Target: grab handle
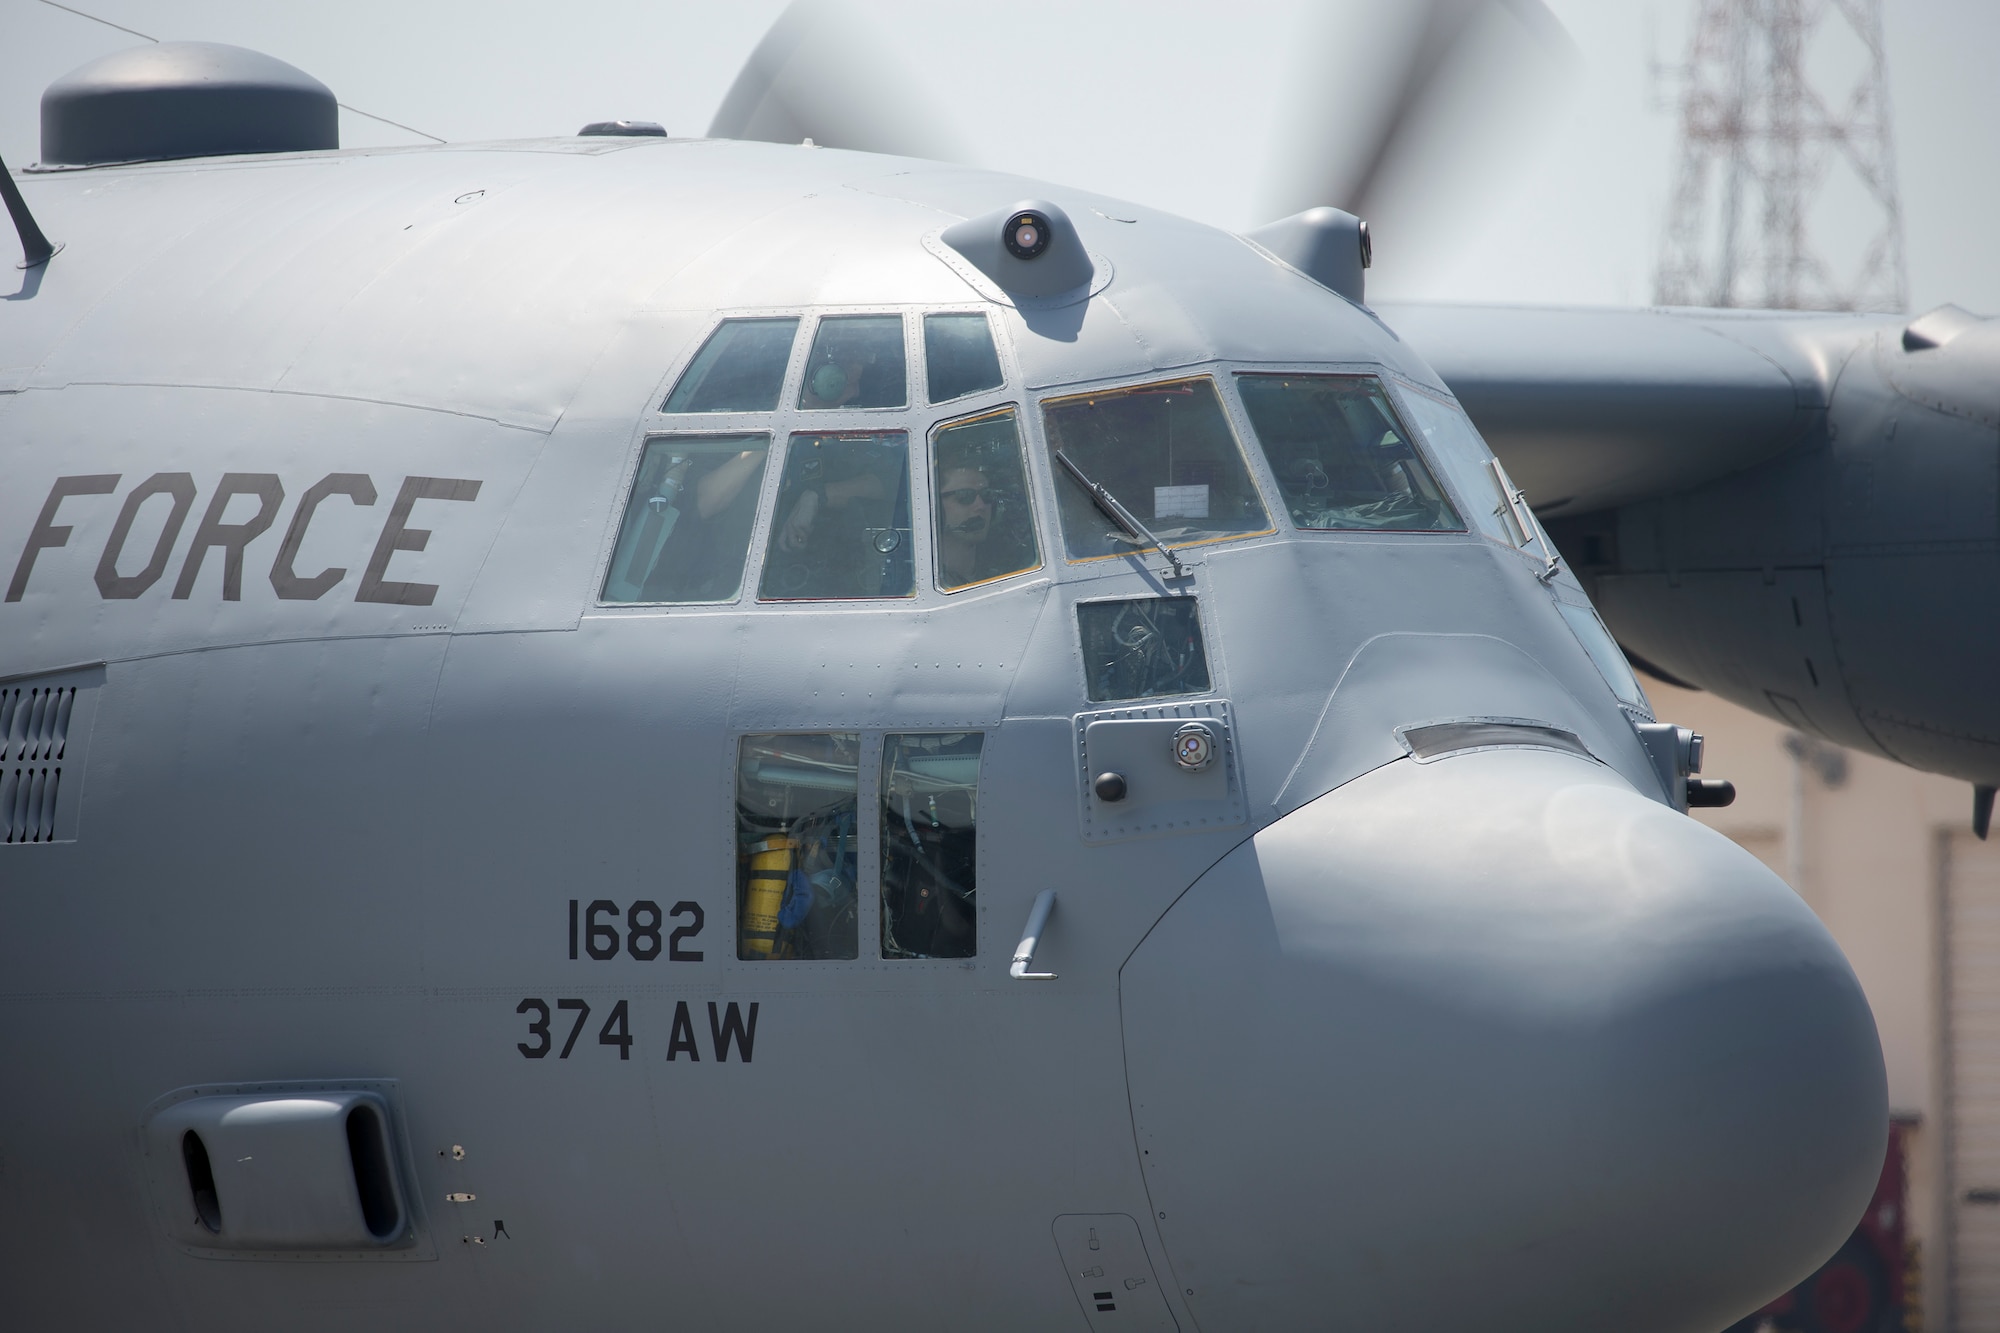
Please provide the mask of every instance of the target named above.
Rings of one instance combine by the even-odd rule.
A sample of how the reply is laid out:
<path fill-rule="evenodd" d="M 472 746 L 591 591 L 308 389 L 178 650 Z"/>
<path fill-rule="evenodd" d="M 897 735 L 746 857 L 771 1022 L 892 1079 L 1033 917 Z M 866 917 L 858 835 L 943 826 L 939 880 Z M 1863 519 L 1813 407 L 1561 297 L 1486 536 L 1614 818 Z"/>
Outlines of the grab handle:
<path fill-rule="evenodd" d="M 1057 974 L 1049 972 L 1038 973 L 1027 970 L 1032 967 L 1039 941 L 1055 903 L 1056 893 L 1054 889 L 1043 889 L 1035 898 L 1021 939 L 1013 956 L 1010 968 L 1010 977 L 1019 980 L 1039 980 L 1056 979 Z"/>

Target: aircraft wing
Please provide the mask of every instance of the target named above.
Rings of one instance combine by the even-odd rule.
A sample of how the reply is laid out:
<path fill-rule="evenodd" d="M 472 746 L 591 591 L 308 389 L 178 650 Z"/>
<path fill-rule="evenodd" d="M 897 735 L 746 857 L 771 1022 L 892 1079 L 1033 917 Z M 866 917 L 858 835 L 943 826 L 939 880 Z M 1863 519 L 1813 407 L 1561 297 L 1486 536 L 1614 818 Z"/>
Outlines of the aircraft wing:
<path fill-rule="evenodd" d="M 1568 516 L 1674 492 L 1759 464 L 1793 446 L 1825 412 L 1833 382 L 1849 354 L 1899 317 L 1688 310 L 1515 307 L 1381 302 L 1375 306 L 1386 322 L 1417 349 L 1451 387 L 1539 514 Z"/>

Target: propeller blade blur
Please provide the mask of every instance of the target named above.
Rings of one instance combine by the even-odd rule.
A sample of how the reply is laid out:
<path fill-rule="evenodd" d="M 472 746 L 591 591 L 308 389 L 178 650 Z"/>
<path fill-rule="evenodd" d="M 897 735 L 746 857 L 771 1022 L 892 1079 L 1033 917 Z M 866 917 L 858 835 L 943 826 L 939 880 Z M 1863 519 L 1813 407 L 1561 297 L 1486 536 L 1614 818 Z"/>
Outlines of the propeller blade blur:
<path fill-rule="evenodd" d="M 709 137 L 797 144 L 808 138 L 820 146 L 960 162 L 966 155 L 955 134 L 942 123 L 939 108 L 945 103 L 914 77 L 913 63 L 896 58 L 888 36 L 855 7 L 835 0 L 799 0 L 784 11 L 753 52 L 721 104 L 708 131 Z"/>
<path fill-rule="evenodd" d="M 1262 216 L 1278 219 L 1321 204 L 1337 206 L 1367 219 L 1379 243 L 1375 282 L 1417 272 L 1423 257 L 1450 243 L 1502 180 L 1568 85 L 1581 57 L 1565 29 L 1539 0 L 1431 0 L 1423 4 L 1352 3 L 1323 12 L 1300 44 L 1310 55 L 1300 64 L 1274 134 L 1262 195 Z"/>

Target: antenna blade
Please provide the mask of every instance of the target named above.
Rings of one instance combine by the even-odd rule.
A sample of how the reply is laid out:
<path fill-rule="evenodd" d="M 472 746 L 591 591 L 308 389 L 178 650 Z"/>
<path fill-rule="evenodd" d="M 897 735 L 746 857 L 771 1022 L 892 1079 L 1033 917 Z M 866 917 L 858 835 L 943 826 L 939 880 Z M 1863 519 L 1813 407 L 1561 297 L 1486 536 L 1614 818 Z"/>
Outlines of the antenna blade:
<path fill-rule="evenodd" d="M 20 239 L 24 257 L 18 268 L 29 269 L 44 263 L 61 247 L 50 242 L 39 227 L 4 162 L 0 160 L 0 197 L 4 197 L 5 204 Z"/>

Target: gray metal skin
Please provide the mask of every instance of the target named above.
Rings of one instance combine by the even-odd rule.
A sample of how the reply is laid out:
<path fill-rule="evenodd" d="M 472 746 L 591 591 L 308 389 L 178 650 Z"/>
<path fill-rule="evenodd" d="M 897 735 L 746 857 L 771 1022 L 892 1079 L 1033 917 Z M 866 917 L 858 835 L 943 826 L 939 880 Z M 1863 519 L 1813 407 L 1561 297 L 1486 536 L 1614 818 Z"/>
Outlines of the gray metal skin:
<path fill-rule="evenodd" d="M 2000 655 L 2000 323 L 1946 307 L 1921 317 L 1674 310 L 1600 311 L 1409 306 L 1386 311 L 1452 386 L 1544 518 L 1623 646 L 1671 674 L 1812 735 L 1977 784 L 2000 784 L 2000 701 L 1990 685 Z"/>
<path fill-rule="evenodd" d="M 0 1288 L 17 1327 L 381 1328 L 1104 1329 L 1057 1246 L 1093 1218 L 1134 1218 L 1167 1321 L 1182 1329 L 1712 1329 L 1780 1292 L 1835 1249 L 1870 1195 L 1885 1139 L 1885 1085 L 1873 1020 L 1845 960 L 1809 911 L 1751 856 L 1671 808 L 1621 706 L 1554 607 L 1581 590 L 1529 554 L 1463 534 L 1272 533 L 1183 551 L 1204 616 L 1214 693 L 1148 704 L 1222 712 L 1241 821 L 1089 839 L 1077 741 L 1086 699 L 1074 604 L 1161 591 L 1158 555 L 1065 563 L 1035 400 L 1054 390 L 1248 366 L 1374 370 L 1407 394 L 1436 376 L 1374 317 L 1228 234 L 1070 189 L 929 164 L 801 147 L 617 138 L 207 161 L 35 175 L 23 187 L 64 252 L 0 322 L 0 575 L 14 572 L 58 476 L 120 478 L 63 501 L 17 600 L 0 602 L 0 683 L 100 664 L 73 840 L 0 848 Z M 910 601 L 615 608 L 596 599 L 642 440 L 650 430 L 795 426 L 801 417 L 665 419 L 655 409 L 721 313 L 989 309 L 1002 333 L 1007 386 L 954 404 L 814 419 L 910 428 L 1013 401 L 1028 433 L 1045 569 L 947 596 L 933 590 L 926 487 L 914 487 L 919 594 Z M 984 730 L 976 959 L 872 960 L 876 910 L 865 894 L 858 962 L 738 962 L 733 941 L 732 758 L 743 732 Z M 376 1093 L 396 1108 L 417 1245 L 373 1255 L 219 1256 L 174 1243 L 190 1225 L 140 1126 L 163 1099 L 258 1083 Z M 1062 207 L 1094 258 L 1093 295 L 1053 309 L 989 298 L 923 242 L 947 225 L 1025 197 Z M 567 958 L 566 900 L 702 903 L 701 961 Z M 277 474 L 286 498 L 243 552 L 238 599 L 226 597 L 227 551 L 213 548 L 181 598 L 188 548 L 225 472 Z M 631 1059 L 583 1034 L 571 1058 L 522 1059 L 524 997 L 630 1003 Z M 1472 716 L 1523 719 L 1572 731 L 1594 758 L 1523 747 L 1410 759 L 1396 728 Z M 100 587 L 99 563 L 126 496 L 159 472 L 187 472 L 196 492 L 156 581 L 129 596 L 160 519 L 139 523 Z M 417 501 L 376 583 L 436 587 L 356 600 L 408 476 L 479 481 L 477 496 Z M 371 478 L 376 504 L 326 498 L 292 564 L 289 600 L 270 579 L 302 494 L 333 472 Z M 760 1004 L 754 1060 L 713 1058 L 707 1003 Z M 1059 894 L 1034 964 L 1057 980 L 1010 980 L 1009 954 L 1038 892 Z M 676 1002 L 695 1011 L 700 1061 L 666 1058 Z M 1274 515 L 1278 493 L 1253 445 L 1245 450 Z"/>

